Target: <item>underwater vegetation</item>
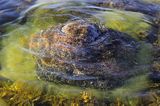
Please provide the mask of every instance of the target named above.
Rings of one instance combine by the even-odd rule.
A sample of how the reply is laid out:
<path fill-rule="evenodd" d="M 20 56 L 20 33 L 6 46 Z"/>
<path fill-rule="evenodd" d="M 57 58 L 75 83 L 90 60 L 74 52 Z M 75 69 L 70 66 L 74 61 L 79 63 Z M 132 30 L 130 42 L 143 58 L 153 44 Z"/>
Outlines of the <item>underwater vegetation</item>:
<path fill-rule="evenodd" d="M 160 103 L 160 101 L 159 94 L 158 94 L 153 91 L 147 92 L 140 95 L 126 96 L 122 98 L 123 97 L 116 96 L 118 97 L 113 97 L 109 96 L 111 94 L 108 94 L 108 97 L 106 96 L 105 98 L 107 99 L 100 99 L 93 95 L 92 96 L 91 90 L 84 90 L 78 93 L 72 89 L 73 90 L 69 92 L 72 93 L 74 92 L 78 94 L 70 96 L 69 97 L 64 95 L 59 95 L 56 94 L 56 90 L 53 91 L 54 87 L 50 85 L 45 84 L 45 86 L 41 83 L 34 81 L 32 82 L 28 81 L 17 81 L 9 85 L 4 85 L 4 86 L 0 88 L 0 97 L 2 98 L 0 103 L 4 106 L 12 105 L 16 105 L 33 106 L 41 106 L 39 105 L 48 106 L 64 106 L 62 105 L 69 106 L 78 106 L 80 105 L 97 106 L 97 105 L 102 106 L 111 105 L 116 106 L 120 106 L 124 105 L 129 106 L 141 105 L 158 106 Z M 63 90 L 61 92 L 62 94 L 64 93 Z M 103 95 L 102 93 L 101 96 Z"/>
<path fill-rule="evenodd" d="M 49 28 L 47 27 L 55 26 L 60 23 L 62 24 L 71 19 L 78 18 L 87 18 L 89 22 L 95 21 L 96 23 L 104 25 L 105 27 L 113 29 L 122 32 L 126 33 L 140 42 L 141 46 L 137 56 L 138 56 L 137 60 L 140 65 L 148 64 L 152 66 L 155 71 L 160 71 L 160 57 L 159 53 L 160 41 L 160 29 L 158 33 L 156 33 L 158 37 L 154 44 L 144 42 L 148 39 L 148 38 L 154 29 L 153 25 L 152 27 L 153 22 L 151 18 L 141 13 L 125 11 L 116 9 L 99 11 L 98 9 L 91 8 L 86 8 L 87 4 L 83 3 L 76 3 L 78 4 L 71 3 L 67 4 L 70 6 L 74 6 L 67 9 L 66 7 L 62 8 L 64 4 L 54 5 L 57 3 L 52 3 L 52 4 L 43 5 L 37 8 L 26 13 L 27 18 L 26 23 L 22 25 L 14 23 L 6 27 L 6 32 L 1 40 L 1 44 L 0 61 L 1 65 L 0 76 L 0 106 L 104 106 L 108 105 L 115 106 L 160 106 L 160 92 L 159 94 L 160 83 L 154 83 L 148 79 L 147 74 L 136 76 L 126 81 L 123 86 L 113 89 L 109 90 L 105 89 L 98 89 L 72 86 L 63 84 L 55 83 L 44 81 L 39 79 L 36 73 L 36 60 L 34 56 L 33 57 L 33 52 L 29 50 L 29 44 L 31 37 L 42 30 Z M 151 71 L 148 67 L 143 67 L 143 71 L 147 73 Z M 51 8 L 47 8 L 48 5 Z M 74 8 L 78 6 L 78 9 Z"/>

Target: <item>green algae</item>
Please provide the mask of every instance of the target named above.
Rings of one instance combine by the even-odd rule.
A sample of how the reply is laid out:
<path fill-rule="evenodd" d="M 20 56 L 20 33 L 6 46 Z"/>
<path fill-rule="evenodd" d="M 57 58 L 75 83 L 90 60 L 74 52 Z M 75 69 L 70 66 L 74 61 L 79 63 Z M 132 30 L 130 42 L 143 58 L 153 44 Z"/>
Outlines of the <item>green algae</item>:
<path fill-rule="evenodd" d="M 126 83 L 123 87 L 116 89 L 112 92 L 115 97 L 122 97 L 123 96 L 124 97 L 129 96 L 133 93 L 130 92 L 134 92 L 134 93 L 144 89 L 147 88 L 148 88 L 149 85 L 148 84 L 147 75 L 141 75 L 137 76 L 128 80 L 127 82 L 126 80 Z"/>
<path fill-rule="evenodd" d="M 0 98 L 0 106 L 9 106 L 4 100 Z"/>
<path fill-rule="evenodd" d="M 152 64 L 153 54 L 153 46 L 151 44 L 143 42 L 141 42 L 141 46 L 140 46 L 138 54 L 137 53 L 137 58 L 138 64 L 143 65 Z"/>
<path fill-rule="evenodd" d="M 145 79 L 145 77 L 140 77 L 135 80 L 132 81 L 134 81 L 133 85 L 130 85 L 130 87 L 124 87 L 116 89 L 110 92 L 105 90 L 100 90 L 102 91 L 96 92 L 99 90 L 89 89 L 91 88 L 85 89 L 80 88 L 76 87 L 72 87 L 63 85 L 56 85 L 49 83 L 38 81 L 24 81 L 20 80 L 16 81 L 12 84 L 3 88 L 0 88 L 0 97 L 4 99 L 8 103 L 13 105 L 14 104 L 23 104 L 27 105 L 39 103 L 48 103 L 52 104 L 56 103 L 57 104 L 62 104 L 58 101 L 65 101 L 65 100 L 69 101 L 68 105 L 72 103 L 81 104 L 79 103 L 85 102 L 83 103 L 88 103 L 94 99 L 101 100 L 107 99 L 108 100 L 115 100 L 115 98 L 119 98 L 120 100 L 124 100 L 126 96 L 132 95 L 131 94 L 131 92 L 139 91 L 141 89 L 132 90 L 132 89 L 135 83 L 137 88 L 138 85 L 142 87 L 141 84 L 145 84 L 140 82 Z M 140 83 L 136 83 L 137 79 Z M 140 81 L 139 78 L 143 80 Z M 9 97 L 12 99 L 7 99 Z M 143 88 L 145 87 L 144 85 Z M 76 99 L 77 101 L 74 100 Z"/>
<path fill-rule="evenodd" d="M 8 34 L 6 34 L 7 37 L 2 39 L 4 40 L 2 42 L 3 47 L 0 55 L 2 67 L 1 74 L 2 75 L 8 78 L 13 80 L 14 79 L 19 79 L 23 78 L 30 79 L 32 74 L 29 73 L 33 73 L 35 69 L 35 63 L 33 59 L 32 60 L 32 55 L 24 51 L 23 51 L 22 47 L 28 44 L 24 44 L 28 41 L 24 39 L 27 39 L 29 34 L 29 29 L 27 32 L 26 28 L 24 31 L 24 28 L 20 28 Z M 21 74 L 22 75 L 18 75 L 19 71 Z"/>
<path fill-rule="evenodd" d="M 39 29 L 44 29 L 50 26 L 54 26 L 58 24 L 58 23 L 62 23 L 66 22 L 69 18 L 68 16 L 61 15 L 66 13 L 66 11 L 56 11 L 48 9 L 37 9 L 34 11 L 34 15 L 33 16 L 31 15 L 28 19 L 29 22 L 36 27 L 41 28 Z M 60 16 L 57 16 L 58 15 Z"/>
<path fill-rule="evenodd" d="M 101 14 L 97 14 L 101 17 L 104 17 L 104 25 L 108 27 L 109 28 L 123 32 L 128 34 L 134 38 L 137 39 L 145 39 L 148 34 L 148 30 L 149 31 L 151 27 L 149 23 L 150 23 L 146 17 L 146 16 L 140 13 L 125 11 L 116 10 L 112 10 L 110 11 L 102 12 Z"/>

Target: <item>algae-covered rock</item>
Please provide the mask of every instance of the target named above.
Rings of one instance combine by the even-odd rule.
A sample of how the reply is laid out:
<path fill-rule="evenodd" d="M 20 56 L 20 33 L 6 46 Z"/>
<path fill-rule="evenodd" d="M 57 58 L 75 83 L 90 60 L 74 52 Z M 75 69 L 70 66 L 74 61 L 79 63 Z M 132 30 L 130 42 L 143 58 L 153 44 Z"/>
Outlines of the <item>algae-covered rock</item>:
<path fill-rule="evenodd" d="M 88 86 L 100 88 L 111 88 L 122 84 L 129 78 L 135 76 L 137 72 L 140 74 L 147 71 L 148 65 L 146 68 L 142 67 L 139 69 L 140 62 L 147 65 L 151 58 L 149 53 L 145 55 L 144 50 L 139 48 L 141 44 L 137 43 L 134 39 L 123 33 L 106 28 L 102 28 L 96 24 L 88 22 L 84 20 L 75 20 L 55 27 L 51 27 L 31 37 L 30 46 L 30 50 L 34 52 L 37 60 L 37 73 L 40 78 L 50 81 L 68 84 L 82 86 Z M 139 59 L 138 55 L 142 56 L 142 52 L 144 56 L 148 56 L 145 61 Z"/>

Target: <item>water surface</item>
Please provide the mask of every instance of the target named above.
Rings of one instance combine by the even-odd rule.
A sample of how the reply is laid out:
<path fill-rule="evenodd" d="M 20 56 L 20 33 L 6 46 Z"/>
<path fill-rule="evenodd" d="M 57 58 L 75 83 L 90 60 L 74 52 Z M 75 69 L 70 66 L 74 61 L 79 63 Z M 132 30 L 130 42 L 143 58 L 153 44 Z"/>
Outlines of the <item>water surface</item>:
<path fill-rule="evenodd" d="M 1 65 L 0 78 L 0 104 L 7 105 L 24 105 L 28 106 L 33 105 L 39 106 L 40 105 L 70 105 L 74 106 L 79 105 L 96 105 L 94 106 L 101 105 L 127 105 L 131 106 L 143 104 L 144 105 L 159 105 L 160 103 L 159 87 L 160 87 L 159 83 L 152 83 L 148 78 L 148 73 L 153 70 L 147 67 L 147 65 L 155 64 L 158 70 L 160 69 L 159 67 L 160 63 L 158 57 L 154 57 L 152 50 L 154 48 L 153 44 L 159 47 L 160 41 L 160 35 L 159 26 L 158 20 L 160 19 L 158 13 L 160 10 L 160 1 L 156 0 L 142 0 L 146 3 L 151 3 L 150 5 L 146 5 L 142 10 L 134 11 L 140 7 L 133 8 L 135 4 L 129 4 L 129 6 L 125 8 L 114 6 L 115 2 L 121 3 L 119 1 L 113 0 L 113 3 L 108 4 L 103 1 L 99 1 L 95 0 L 91 1 L 82 0 L 74 1 L 64 0 L 60 1 L 50 0 L 36 0 L 38 1 L 23 0 L 22 3 L 20 1 L 12 0 L 4 1 L 2 0 L 0 3 L 2 6 L 0 9 L 2 13 L 0 16 L 1 34 L 1 44 L 0 61 Z M 129 35 L 138 41 L 142 44 L 141 50 L 138 55 L 139 64 L 146 73 L 138 75 L 131 79 L 127 80 L 123 86 L 114 89 L 106 90 L 108 89 L 103 89 L 85 88 L 60 84 L 40 80 L 36 74 L 36 62 L 33 55 L 32 51 L 29 50 L 30 37 L 36 33 L 51 26 L 55 26 L 66 22 L 70 20 L 74 20 L 76 19 L 84 19 L 90 22 L 93 22 L 112 29 L 123 32 Z M 154 58 L 157 58 L 157 60 L 153 62 Z M 17 6 L 21 9 L 17 10 Z M 140 3 L 139 6 L 143 6 Z"/>

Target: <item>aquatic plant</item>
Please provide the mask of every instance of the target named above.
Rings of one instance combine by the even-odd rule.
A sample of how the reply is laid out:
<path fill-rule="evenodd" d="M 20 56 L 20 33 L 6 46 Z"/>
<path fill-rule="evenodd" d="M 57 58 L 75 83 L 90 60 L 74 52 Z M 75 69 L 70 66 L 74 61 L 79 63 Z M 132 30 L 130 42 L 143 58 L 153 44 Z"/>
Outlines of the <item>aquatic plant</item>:
<path fill-rule="evenodd" d="M 124 11 L 116 10 L 113 9 L 112 11 L 103 12 L 97 15 L 104 17 L 104 22 L 105 26 L 106 26 L 113 29 L 123 32 L 124 32 L 132 36 L 133 38 L 138 39 L 144 39 L 148 36 L 149 32 L 147 31 L 149 31 L 151 27 L 149 23 L 150 23 L 148 19 L 147 20 L 146 16 L 140 13 Z M 136 28 L 135 26 L 136 24 Z"/>

